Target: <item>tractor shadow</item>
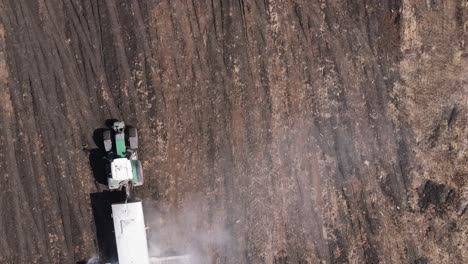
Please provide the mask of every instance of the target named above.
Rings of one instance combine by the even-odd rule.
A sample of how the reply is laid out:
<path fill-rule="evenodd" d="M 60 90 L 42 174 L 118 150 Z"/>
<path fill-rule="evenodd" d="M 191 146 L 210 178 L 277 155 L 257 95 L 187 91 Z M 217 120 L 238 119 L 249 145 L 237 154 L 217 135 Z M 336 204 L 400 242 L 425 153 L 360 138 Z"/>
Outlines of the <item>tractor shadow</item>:
<path fill-rule="evenodd" d="M 106 169 L 107 161 L 105 160 L 106 152 L 104 148 L 103 139 L 103 133 L 108 129 L 102 128 L 98 128 L 93 133 L 93 139 L 97 147 L 93 149 L 89 150 L 89 160 L 93 175 L 95 180 L 100 184 L 107 185 L 107 174 Z"/>
<path fill-rule="evenodd" d="M 93 140 L 96 146 L 96 148 L 88 150 L 89 154 L 89 160 L 93 175 L 94 179 L 100 184 L 107 185 L 107 174 L 106 167 L 109 161 L 105 160 L 106 152 L 104 147 L 103 136 L 104 131 L 109 130 L 117 119 L 106 119 L 105 124 L 106 128 L 99 128 L 93 131 Z"/>

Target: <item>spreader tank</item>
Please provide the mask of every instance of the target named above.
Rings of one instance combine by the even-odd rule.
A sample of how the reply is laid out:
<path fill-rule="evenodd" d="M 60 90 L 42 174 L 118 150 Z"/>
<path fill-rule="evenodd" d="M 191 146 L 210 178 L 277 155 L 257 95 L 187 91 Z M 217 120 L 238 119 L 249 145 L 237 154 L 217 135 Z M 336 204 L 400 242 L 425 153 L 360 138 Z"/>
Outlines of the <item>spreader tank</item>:
<path fill-rule="evenodd" d="M 141 201 L 113 204 L 112 205 L 112 214 L 114 225 L 116 242 L 119 264 L 150 264 L 149 260 L 146 230 L 142 205 Z"/>

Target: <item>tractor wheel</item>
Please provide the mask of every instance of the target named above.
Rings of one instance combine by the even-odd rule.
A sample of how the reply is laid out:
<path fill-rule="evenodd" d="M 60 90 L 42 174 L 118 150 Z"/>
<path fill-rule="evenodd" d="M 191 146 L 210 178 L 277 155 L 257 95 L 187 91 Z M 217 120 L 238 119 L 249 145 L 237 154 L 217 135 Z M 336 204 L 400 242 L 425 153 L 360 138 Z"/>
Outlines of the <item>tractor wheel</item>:
<path fill-rule="evenodd" d="M 138 160 L 132 160 L 133 177 L 132 182 L 133 186 L 139 186 L 143 185 L 144 179 L 143 173 L 142 166 L 141 162 Z"/>
<path fill-rule="evenodd" d="M 103 139 L 104 147 L 107 153 L 108 152 L 112 150 L 111 130 L 107 130 L 103 132 Z"/>
<path fill-rule="evenodd" d="M 128 131 L 129 139 L 129 147 L 134 150 L 138 149 L 138 136 L 136 128 L 132 127 L 130 127 Z"/>

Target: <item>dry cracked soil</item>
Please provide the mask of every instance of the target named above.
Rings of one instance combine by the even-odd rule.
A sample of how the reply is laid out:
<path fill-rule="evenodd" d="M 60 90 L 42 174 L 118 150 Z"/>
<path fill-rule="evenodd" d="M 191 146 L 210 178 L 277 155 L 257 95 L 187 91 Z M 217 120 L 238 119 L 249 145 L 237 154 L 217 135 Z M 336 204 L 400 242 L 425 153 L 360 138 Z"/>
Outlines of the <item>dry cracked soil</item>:
<path fill-rule="evenodd" d="M 0 0 L 0 263 L 83 263 L 95 255 L 104 260 L 113 258 L 112 228 L 109 224 L 109 202 L 120 199 L 120 193 L 108 193 L 102 182 L 99 136 L 107 119 L 118 118 L 139 128 L 141 157 L 145 173 L 145 185 L 134 192 L 144 201 L 152 254 L 193 254 L 199 263 L 411 263 L 468 263 L 467 214 L 463 211 L 468 203 L 468 55 L 467 51 L 468 3 L 464 0 L 384 0 L 380 1 L 320 0 L 211 0 Z"/>

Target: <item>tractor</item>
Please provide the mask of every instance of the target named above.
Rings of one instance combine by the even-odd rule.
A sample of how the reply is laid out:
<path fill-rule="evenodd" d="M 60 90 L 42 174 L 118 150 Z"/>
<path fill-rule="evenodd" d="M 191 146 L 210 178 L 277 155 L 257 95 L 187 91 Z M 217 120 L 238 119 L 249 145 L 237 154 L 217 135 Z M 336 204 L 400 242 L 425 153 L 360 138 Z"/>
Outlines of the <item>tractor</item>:
<path fill-rule="evenodd" d="M 120 190 L 125 189 L 127 198 L 131 197 L 130 196 L 131 189 L 136 186 L 141 186 L 143 183 L 143 174 L 141 162 L 138 159 L 138 136 L 136 128 L 130 126 L 126 126 L 124 122 L 120 121 L 114 121 L 110 129 L 103 131 L 103 142 L 106 153 L 105 158 L 108 162 L 106 167 L 107 173 L 108 186 L 110 190 Z"/>

